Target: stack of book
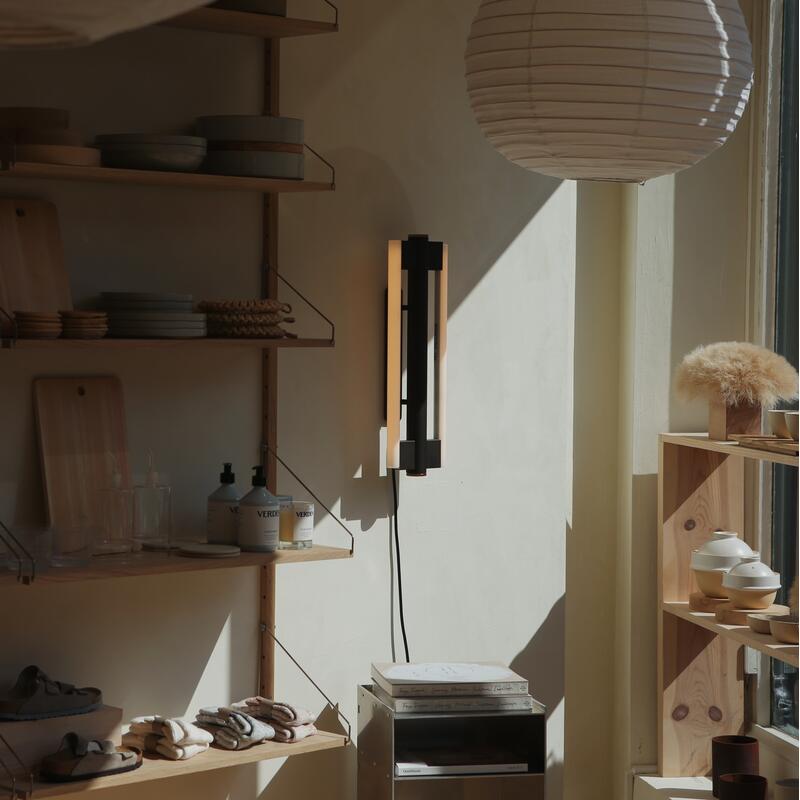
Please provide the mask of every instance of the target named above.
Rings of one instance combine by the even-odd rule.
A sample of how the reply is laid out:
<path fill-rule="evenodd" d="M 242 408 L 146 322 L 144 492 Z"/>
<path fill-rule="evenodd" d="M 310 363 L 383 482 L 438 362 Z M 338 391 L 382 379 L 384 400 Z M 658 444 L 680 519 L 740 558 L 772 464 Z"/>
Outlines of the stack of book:
<path fill-rule="evenodd" d="M 495 663 L 440 663 L 411 664 L 385 663 L 372 663 L 373 694 L 397 714 L 443 715 L 462 714 L 466 717 L 476 715 L 532 712 L 538 706 L 528 692 L 528 682 L 504 665 Z M 522 754 L 504 749 L 499 742 L 459 741 L 445 736 L 443 741 L 424 743 L 413 741 L 396 742 L 395 774 L 402 777 L 480 774 L 516 773 L 528 772 L 528 759 Z"/>

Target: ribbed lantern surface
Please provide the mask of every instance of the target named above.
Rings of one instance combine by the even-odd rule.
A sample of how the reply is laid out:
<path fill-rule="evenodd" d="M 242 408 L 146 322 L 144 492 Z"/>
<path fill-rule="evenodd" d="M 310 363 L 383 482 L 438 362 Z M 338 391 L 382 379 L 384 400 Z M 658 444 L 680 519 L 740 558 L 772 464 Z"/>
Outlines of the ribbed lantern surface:
<path fill-rule="evenodd" d="M 722 145 L 732 133 L 744 111 L 752 85 L 753 67 L 749 34 L 737 0 L 483 0 L 471 28 L 466 54 L 466 75 L 469 98 L 478 123 L 491 143 L 508 159 L 531 170 L 561 178 L 639 182 L 690 167 Z"/>

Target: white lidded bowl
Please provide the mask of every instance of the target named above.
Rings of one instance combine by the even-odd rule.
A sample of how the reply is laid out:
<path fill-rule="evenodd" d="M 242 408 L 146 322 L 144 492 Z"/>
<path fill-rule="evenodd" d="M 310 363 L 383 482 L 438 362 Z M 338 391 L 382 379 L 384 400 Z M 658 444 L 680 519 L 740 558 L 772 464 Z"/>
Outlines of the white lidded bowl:
<path fill-rule="evenodd" d="M 706 571 L 717 570 L 729 570 L 744 560 L 759 559 L 759 553 L 752 550 L 735 532 L 717 531 L 712 534 L 712 538 L 691 553 L 691 569 Z"/>
<path fill-rule="evenodd" d="M 777 591 L 780 587 L 780 575 L 765 564 L 759 561 L 745 561 L 730 569 L 724 577 L 722 583 L 725 588 L 743 591 Z"/>

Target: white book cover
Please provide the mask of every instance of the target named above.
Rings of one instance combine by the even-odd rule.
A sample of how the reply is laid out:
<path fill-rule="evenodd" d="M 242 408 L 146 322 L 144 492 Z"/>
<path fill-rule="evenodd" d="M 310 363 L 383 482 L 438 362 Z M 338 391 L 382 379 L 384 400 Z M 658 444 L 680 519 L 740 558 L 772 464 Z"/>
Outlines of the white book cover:
<path fill-rule="evenodd" d="M 451 750 L 444 750 L 419 753 L 413 751 L 399 752 L 395 764 L 395 773 L 398 777 L 419 776 L 526 773 L 528 770 L 528 764 L 520 760 L 519 756 L 511 753 L 486 751 L 482 752 Z"/>
<path fill-rule="evenodd" d="M 392 697 L 376 684 L 371 688 L 375 696 L 399 714 L 410 713 L 449 713 L 486 712 L 512 712 L 533 711 L 534 701 L 530 694 L 482 696 L 459 696 L 455 695 L 440 697 Z"/>
<path fill-rule="evenodd" d="M 372 663 L 372 677 L 376 684 L 392 697 L 406 697 L 425 696 L 430 697 L 454 695 L 469 696 L 519 695 L 528 693 L 528 682 L 504 665 L 497 663 L 475 662 L 428 662 L 424 663 Z"/>

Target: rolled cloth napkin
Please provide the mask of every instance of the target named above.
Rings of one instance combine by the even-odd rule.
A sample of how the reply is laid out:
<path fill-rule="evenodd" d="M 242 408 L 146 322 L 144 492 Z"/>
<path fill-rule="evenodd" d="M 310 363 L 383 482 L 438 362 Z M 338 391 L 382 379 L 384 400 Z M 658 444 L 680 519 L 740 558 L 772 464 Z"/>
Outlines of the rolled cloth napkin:
<path fill-rule="evenodd" d="M 243 710 L 259 718 L 266 718 L 277 722 L 286 727 L 302 726 L 314 723 L 316 718 L 310 711 L 292 705 L 288 703 L 276 701 L 259 696 L 244 699 L 239 703 L 235 703 L 232 707 Z"/>
<path fill-rule="evenodd" d="M 302 740 L 317 733 L 317 730 L 314 724 L 308 724 L 288 726 L 280 724 L 276 721 L 272 722 L 275 732 L 274 737 L 276 741 L 288 743 Z"/>
<path fill-rule="evenodd" d="M 218 746 L 231 750 L 241 750 L 275 737 L 275 730 L 272 725 L 261 721 L 239 709 L 231 707 L 211 707 L 201 709 L 197 715 L 197 721 L 208 731 L 213 733 L 214 741 Z"/>
<path fill-rule="evenodd" d="M 154 733 L 140 734 L 129 732 L 122 736 L 122 743 L 127 746 L 137 748 L 145 752 L 158 754 L 172 760 L 187 760 L 203 752 L 208 749 L 210 743 L 177 745 L 169 741 L 164 737 Z"/>
<path fill-rule="evenodd" d="M 162 737 L 172 744 L 180 746 L 210 744 L 214 738 L 206 731 L 191 722 L 176 718 L 167 718 L 156 715 L 133 717 L 130 727 L 130 732 L 139 735 L 155 734 Z"/>

